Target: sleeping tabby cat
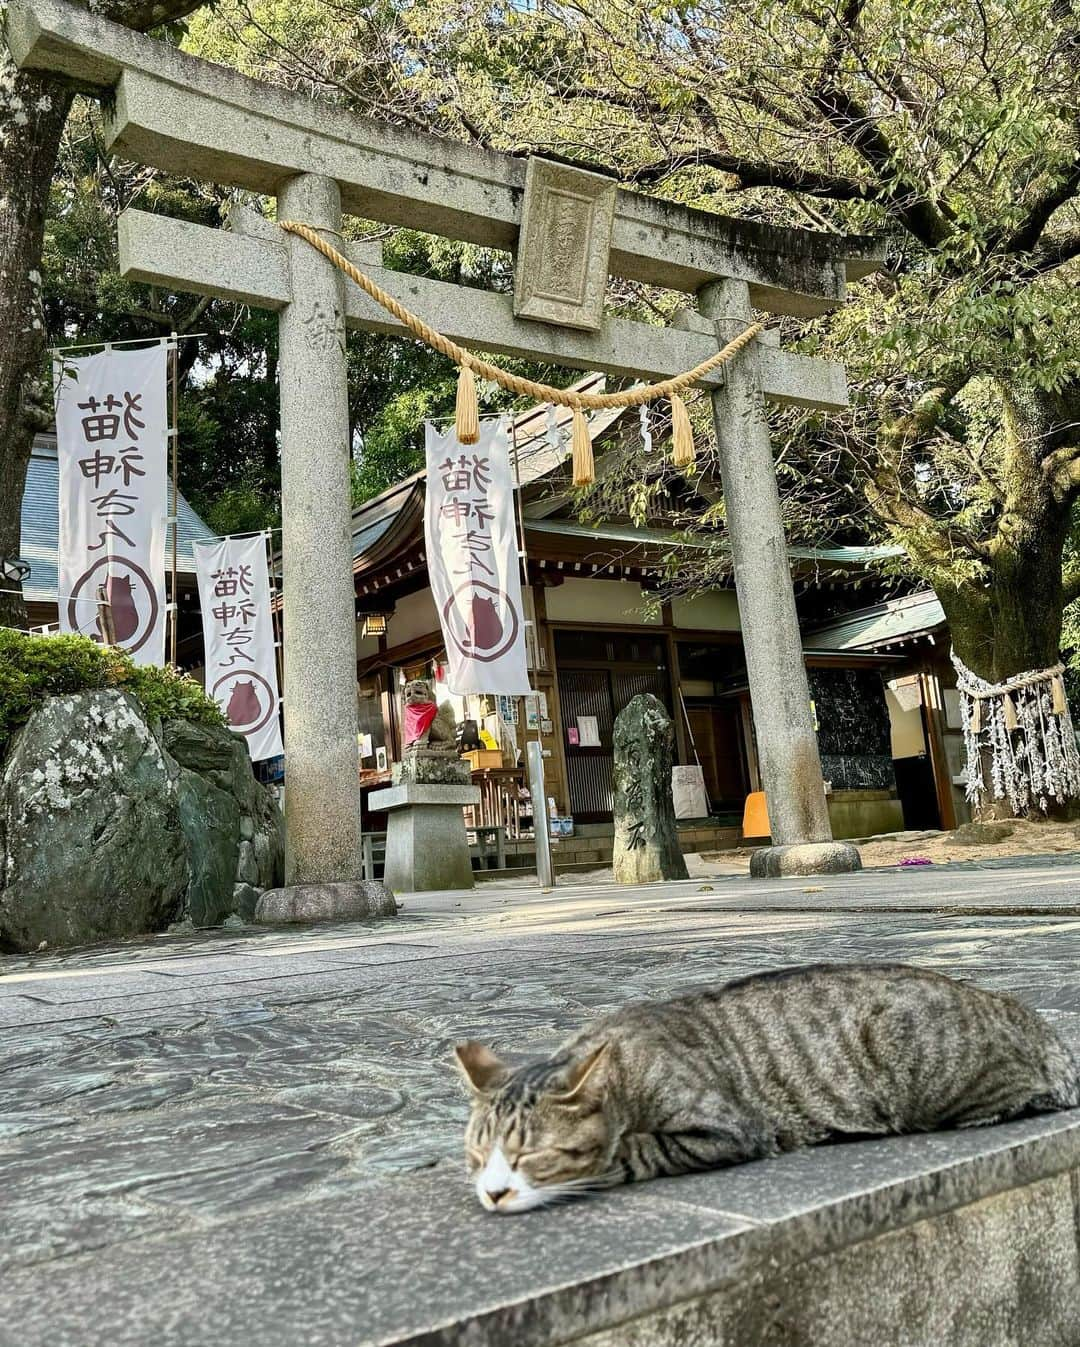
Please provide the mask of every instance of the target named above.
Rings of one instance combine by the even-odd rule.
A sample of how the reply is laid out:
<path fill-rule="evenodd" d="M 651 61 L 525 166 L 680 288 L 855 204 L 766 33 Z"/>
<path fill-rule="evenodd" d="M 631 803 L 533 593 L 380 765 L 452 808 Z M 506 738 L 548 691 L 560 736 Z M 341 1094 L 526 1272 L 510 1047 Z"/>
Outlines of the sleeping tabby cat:
<path fill-rule="evenodd" d="M 603 1187 L 757 1159 L 833 1138 L 975 1126 L 1080 1104 L 1080 1080 L 1070 1052 L 1037 1013 L 1011 998 L 906 965 L 812 965 L 754 976 L 664 1002 L 631 1005 L 605 1016 L 544 1062 L 512 1070 L 477 1042 L 457 1046 L 456 1058 L 473 1097 L 465 1141 L 468 1165 L 482 1205 L 500 1213 L 517 1212 Z"/>

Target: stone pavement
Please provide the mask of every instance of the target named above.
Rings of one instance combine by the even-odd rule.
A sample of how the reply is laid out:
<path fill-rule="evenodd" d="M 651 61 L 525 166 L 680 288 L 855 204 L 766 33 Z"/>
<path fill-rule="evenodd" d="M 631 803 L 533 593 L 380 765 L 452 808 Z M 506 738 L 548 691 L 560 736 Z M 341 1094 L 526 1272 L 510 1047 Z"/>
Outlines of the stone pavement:
<path fill-rule="evenodd" d="M 305 1223 L 323 1232 L 332 1266 L 338 1229 L 383 1240 L 381 1258 L 419 1229 L 515 1229 L 518 1243 L 556 1219 L 571 1248 L 610 1217 L 622 1255 L 642 1242 L 625 1194 L 508 1223 L 475 1212 L 459 1175 L 465 1102 L 447 1059 L 458 1038 L 481 1037 L 511 1057 L 543 1053 L 593 1015 L 630 999 L 659 996 L 768 968 L 815 960 L 906 960 L 1017 993 L 1056 1018 L 1073 1039 L 1080 1034 L 1080 862 L 1060 857 L 768 882 L 721 876 L 653 886 L 482 887 L 472 893 L 407 896 L 397 922 L 289 931 L 248 928 L 159 937 L 126 946 L 0 960 L 0 1344 L 147 1342 L 137 1316 L 92 1335 L 79 1316 L 87 1294 L 103 1315 L 138 1268 L 199 1266 L 211 1281 L 227 1250 L 278 1246 Z M 152 1328 L 156 1343 L 235 1342 L 191 1327 L 199 1296 L 171 1327 L 165 1294 Z M 656 1197 L 673 1186 L 653 1184 L 635 1192 L 659 1238 L 690 1219 Z M 368 1342 L 377 1338 L 334 1328 L 283 1341 Z M 909 1166 L 936 1138 L 884 1142 Z M 765 1163 L 821 1167 L 820 1154 Z M 1017 1124 L 1052 1134 L 1059 1123 Z"/>

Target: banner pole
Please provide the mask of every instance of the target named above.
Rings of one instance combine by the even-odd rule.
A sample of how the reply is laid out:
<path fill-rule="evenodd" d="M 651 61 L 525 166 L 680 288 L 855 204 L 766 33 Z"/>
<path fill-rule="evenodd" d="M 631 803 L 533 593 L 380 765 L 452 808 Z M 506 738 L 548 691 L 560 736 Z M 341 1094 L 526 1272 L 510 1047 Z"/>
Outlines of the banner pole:
<path fill-rule="evenodd" d="M 542 890 L 555 888 L 555 883 L 550 845 L 550 838 L 540 721 L 539 695 L 537 694 L 536 738 L 534 744 L 528 744 L 528 710 L 525 725 L 526 754 L 536 847 L 537 878 Z M 535 598 L 529 579 L 527 550 L 518 451 L 516 416 L 511 415 L 511 434 L 515 487 L 516 514 L 519 542 L 519 556 L 529 621 L 533 636 L 534 683 L 540 664 L 540 635 L 536 620 Z"/>
<path fill-rule="evenodd" d="M 273 548 L 272 530 L 266 530 L 265 534 L 268 554 L 268 565 L 271 584 L 271 598 L 270 602 L 271 618 L 271 625 L 274 641 L 279 694 L 279 699 L 284 700 L 283 649 L 283 612 L 280 602 L 275 609 L 275 596 L 279 598 L 277 574 Z"/>
<path fill-rule="evenodd" d="M 170 632 L 170 664 L 175 667 L 177 663 L 179 614 L 178 575 L 178 541 L 179 525 L 178 502 L 178 359 L 177 335 L 174 331 L 170 346 L 170 356 L 172 420 L 171 438 L 172 444 L 172 500 L 171 504 L 172 524 L 171 581 L 172 617 Z"/>

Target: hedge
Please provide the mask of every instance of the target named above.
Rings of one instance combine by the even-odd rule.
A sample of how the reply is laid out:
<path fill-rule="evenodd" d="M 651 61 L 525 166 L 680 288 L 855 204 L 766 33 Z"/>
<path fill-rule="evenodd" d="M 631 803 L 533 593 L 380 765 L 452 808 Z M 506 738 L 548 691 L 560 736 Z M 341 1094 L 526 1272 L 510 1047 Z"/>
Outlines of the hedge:
<path fill-rule="evenodd" d="M 135 665 L 130 657 L 116 647 L 105 647 L 83 636 L 32 636 L 0 627 L 0 759 L 4 754 L 11 736 L 28 719 L 35 706 L 47 696 L 108 688 L 122 688 L 138 701 L 148 716 L 221 726 L 227 723 L 223 714 L 195 680 L 170 668 Z"/>

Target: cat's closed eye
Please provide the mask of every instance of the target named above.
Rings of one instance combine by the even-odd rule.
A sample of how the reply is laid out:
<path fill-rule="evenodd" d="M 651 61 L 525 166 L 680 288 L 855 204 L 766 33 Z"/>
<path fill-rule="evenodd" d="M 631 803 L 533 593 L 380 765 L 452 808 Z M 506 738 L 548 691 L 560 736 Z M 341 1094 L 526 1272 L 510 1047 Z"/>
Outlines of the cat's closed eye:
<path fill-rule="evenodd" d="M 518 1162 L 544 1157 L 560 1157 L 579 1158 L 585 1155 L 594 1153 L 599 1147 L 569 1147 L 552 1145 L 522 1152 L 517 1157 Z"/>

